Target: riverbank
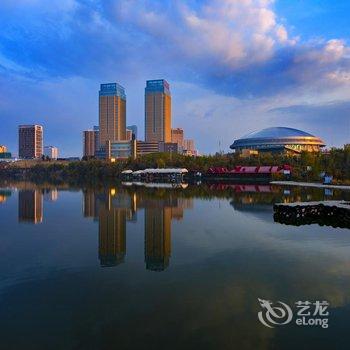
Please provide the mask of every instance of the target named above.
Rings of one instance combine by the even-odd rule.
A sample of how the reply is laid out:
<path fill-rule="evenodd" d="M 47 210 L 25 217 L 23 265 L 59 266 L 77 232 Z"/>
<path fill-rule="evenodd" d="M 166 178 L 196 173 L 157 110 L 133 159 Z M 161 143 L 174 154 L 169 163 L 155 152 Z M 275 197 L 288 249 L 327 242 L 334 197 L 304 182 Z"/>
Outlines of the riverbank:
<path fill-rule="evenodd" d="M 233 169 L 238 166 L 287 166 L 291 168 L 291 180 L 296 182 L 303 181 L 311 181 L 315 182 L 320 181 L 321 174 L 326 174 L 333 177 L 333 182 L 346 185 L 350 184 L 350 146 L 343 149 L 333 149 L 326 153 L 319 153 L 315 154 L 303 153 L 298 157 L 292 157 L 281 154 L 260 154 L 253 157 L 243 157 L 239 154 L 219 154 L 207 156 L 193 157 L 169 153 L 155 153 L 141 156 L 136 159 L 128 159 L 111 162 L 104 160 L 84 160 L 78 161 L 60 160 L 56 161 L 30 160 L 17 161 L 12 163 L 0 162 L 0 178 L 7 178 L 20 180 L 59 181 L 85 182 L 106 181 L 120 179 L 122 172 L 126 170 L 134 171 L 152 168 L 185 168 L 192 174 L 198 173 L 207 174 L 211 168 L 222 168 Z M 283 174 L 274 174 L 271 180 L 281 181 L 285 179 Z"/>
<path fill-rule="evenodd" d="M 306 182 L 288 181 L 272 181 L 269 183 L 273 185 L 292 186 L 308 187 L 319 188 L 339 189 L 342 190 L 349 190 L 350 192 L 350 186 L 346 185 L 334 185 L 328 184 L 312 183 Z"/>

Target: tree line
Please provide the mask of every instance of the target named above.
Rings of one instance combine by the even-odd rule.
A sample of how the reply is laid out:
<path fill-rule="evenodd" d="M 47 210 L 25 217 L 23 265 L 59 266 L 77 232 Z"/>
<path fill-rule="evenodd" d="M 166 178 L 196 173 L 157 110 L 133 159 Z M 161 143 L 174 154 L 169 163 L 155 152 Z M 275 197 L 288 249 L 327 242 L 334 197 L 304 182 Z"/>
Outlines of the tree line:
<path fill-rule="evenodd" d="M 123 170 L 128 169 L 135 170 L 151 168 L 179 167 L 188 169 L 190 171 L 206 173 L 210 167 L 223 167 L 232 168 L 238 165 L 252 166 L 273 165 L 282 165 L 287 164 L 292 167 L 292 179 L 296 180 L 319 181 L 322 174 L 326 174 L 334 177 L 335 182 L 350 183 L 350 145 L 347 145 L 342 148 L 333 148 L 327 152 L 315 153 L 310 153 L 304 152 L 297 156 L 291 156 L 284 154 L 261 153 L 250 157 L 243 157 L 238 154 L 218 154 L 205 156 L 193 157 L 170 153 L 155 153 L 141 156 L 136 159 L 130 159 L 118 161 L 114 163 L 102 160 L 93 159 L 70 162 L 40 162 L 30 167 L 24 169 L 9 165 L 0 167 L 0 176 L 6 175 L 16 177 L 26 176 L 31 178 L 61 180 L 73 179 L 81 181 L 103 180 L 118 178 Z"/>

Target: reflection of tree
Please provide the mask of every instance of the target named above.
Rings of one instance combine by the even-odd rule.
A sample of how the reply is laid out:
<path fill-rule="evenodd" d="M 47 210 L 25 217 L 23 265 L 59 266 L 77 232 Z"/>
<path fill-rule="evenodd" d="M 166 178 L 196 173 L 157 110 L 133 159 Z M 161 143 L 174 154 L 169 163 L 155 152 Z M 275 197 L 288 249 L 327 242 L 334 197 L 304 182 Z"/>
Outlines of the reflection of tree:
<path fill-rule="evenodd" d="M 350 228 L 350 209 L 344 209 L 321 206 L 310 208 L 306 207 L 301 215 L 301 212 L 292 207 L 290 208 L 286 206 L 280 207 L 274 214 L 274 221 L 283 224 L 296 226 L 305 225 L 317 224 L 321 226 L 331 226 L 335 228 Z"/>
<path fill-rule="evenodd" d="M 204 184 L 199 186 L 191 183 L 186 189 L 176 188 L 170 190 L 166 189 L 147 188 L 134 186 L 124 187 L 123 191 L 130 196 L 136 193 L 138 198 L 150 198 L 155 199 L 159 198 L 163 199 L 172 196 L 176 198 L 187 198 L 191 199 L 196 198 L 206 199 L 219 198 L 227 198 L 231 199 L 235 196 L 240 196 L 240 193 L 261 192 L 261 199 L 265 201 L 268 191 L 275 193 L 276 201 L 287 200 L 291 201 L 296 200 L 308 201 L 312 200 L 316 201 L 321 200 L 325 197 L 329 198 L 329 194 L 325 195 L 324 191 L 316 188 L 287 187 L 256 184 L 243 185 L 241 184 L 218 184 L 208 185 Z M 92 191 L 96 193 L 102 193 L 106 187 L 110 187 L 109 182 L 97 182 L 86 187 L 86 185 L 73 187 L 68 183 L 62 183 L 58 186 L 50 183 L 36 184 L 28 182 L 18 182 L 14 181 L 6 183 L 8 187 L 12 187 L 20 189 L 36 188 L 41 190 L 46 189 L 70 190 L 74 189 L 78 191 L 82 189 L 87 192 Z M 337 199 L 350 200 L 350 192 L 343 192 L 339 190 L 334 190 L 331 197 L 333 199 Z M 250 191 L 251 188 L 255 188 L 254 191 Z M 289 192 L 289 194 L 284 194 L 284 192 Z"/>

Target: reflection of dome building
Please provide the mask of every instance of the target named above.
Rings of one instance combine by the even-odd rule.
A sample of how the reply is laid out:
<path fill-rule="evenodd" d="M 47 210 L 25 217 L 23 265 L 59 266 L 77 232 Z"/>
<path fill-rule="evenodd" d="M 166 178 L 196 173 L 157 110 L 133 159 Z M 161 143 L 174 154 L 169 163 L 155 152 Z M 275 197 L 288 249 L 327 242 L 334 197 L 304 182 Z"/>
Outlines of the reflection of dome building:
<path fill-rule="evenodd" d="M 303 131 L 291 128 L 283 127 L 271 127 L 255 132 L 253 132 L 241 138 L 234 141 L 230 148 L 241 153 L 244 150 L 256 150 L 262 152 L 278 152 L 299 153 L 303 151 L 312 152 L 319 152 L 321 147 L 325 146 L 324 142 L 319 138 Z"/>

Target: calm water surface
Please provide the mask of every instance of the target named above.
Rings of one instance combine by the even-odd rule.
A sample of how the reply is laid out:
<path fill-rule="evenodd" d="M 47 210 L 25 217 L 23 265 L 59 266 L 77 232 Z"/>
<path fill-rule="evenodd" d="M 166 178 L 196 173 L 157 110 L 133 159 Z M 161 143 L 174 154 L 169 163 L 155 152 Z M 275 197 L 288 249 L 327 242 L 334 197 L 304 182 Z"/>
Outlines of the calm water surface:
<path fill-rule="evenodd" d="M 0 349 L 348 349 L 350 316 L 350 230 L 315 224 L 296 226 L 275 223 L 273 217 L 273 203 L 328 199 L 350 199 L 350 193 L 312 189 L 284 188 L 265 185 L 236 185 L 190 186 L 182 188 L 155 188 L 151 186 L 111 186 L 91 188 L 72 188 L 68 186 L 36 185 L 22 182 L 0 185 Z M 294 321 L 270 329 L 258 321 L 258 312 L 262 310 L 257 298 L 289 304 L 295 316 L 297 301 L 329 301 L 328 329 L 317 326 L 297 326 Z"/>

